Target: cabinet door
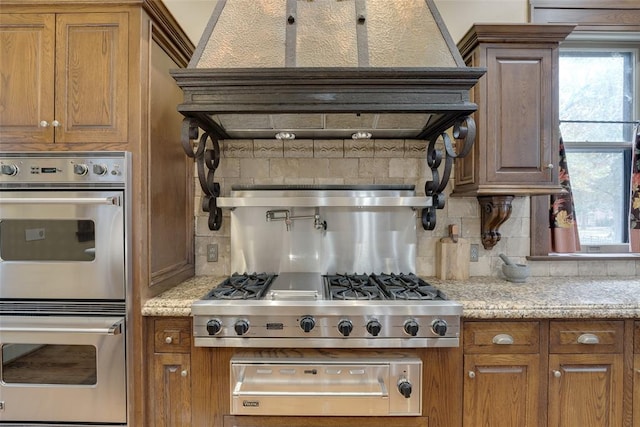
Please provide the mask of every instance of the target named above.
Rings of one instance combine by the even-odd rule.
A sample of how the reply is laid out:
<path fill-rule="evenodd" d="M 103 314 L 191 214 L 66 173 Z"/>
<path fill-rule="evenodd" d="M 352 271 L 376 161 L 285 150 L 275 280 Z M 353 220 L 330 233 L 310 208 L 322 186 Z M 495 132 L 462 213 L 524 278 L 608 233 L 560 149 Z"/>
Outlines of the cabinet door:
<path fill-rule="evenodd" d="M 640 354 L 636 354 L 634 357 L 633 394 L 633 427 L 640 427 Z"/>
<path fill-rule="evenodd" d="M 190 355 L 179 353 L 155 353 L 153 360 L 154 365 L 153 372 L 152 402 L 149 417 L 153 421 L 149 424 L 156 427 L 191 427 L 191 388 Z"/>
<path fill-rule="evenodd" d="M 487 91 L 486 95 L 487 141 L 486 159 L 487 179 L 489 183 L 540 184 L 557 184 L 557 174 L 549 166 L 557 163 L 558 154 L 551 151 L 554 146 L 557 150 L 557 143 L 551 140 L 553 133 L 551 129 L 554 123 L 553 116 L 557 113 L 553 104 L 552 82 L 554 81 L 552 63 L 552 49 L 529 49 L 487 48 Z"/>
<path fill-rule="evenodd" d="M 477 354 L 464 356 L 465 376 L 463 394 L 464 404 L 463 427 L 482 427 L 486 426 L 497 427 L 539 427 L 539 378 L 540 360 L 538 354 L 502 354 Z"/>
<path fill-rule="evenodd" d="M 128 87 L 128 15 L 123 13 L 77 14 L 57 14 L 56 23 L 55 118 L 58 123 L 55 132 L 55 143 L 127 142 Z"/>
<path fill-rule="evenodd" d="M 549 358 L 550 377 L 549 382 L 549 427 L 583 427 L 587 426 L 610 427 L 621 427 L 623 418 L 623 354 L 552 354 Z"/>
<path fill-rule="evenodd" d="M 55 17 L 51 14 L 0 14 L 0 143 L 53 143 L 53 126 L 40 126 L 41 120 L 51 124 L 54 118 L 54 57 Z"/>

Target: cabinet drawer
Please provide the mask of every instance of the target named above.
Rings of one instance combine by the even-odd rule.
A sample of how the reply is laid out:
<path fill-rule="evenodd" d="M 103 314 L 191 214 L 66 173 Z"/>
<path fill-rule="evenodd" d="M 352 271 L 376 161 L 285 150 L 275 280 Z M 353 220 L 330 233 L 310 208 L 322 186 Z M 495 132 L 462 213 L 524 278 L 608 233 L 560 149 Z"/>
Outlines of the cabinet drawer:
<path fill-rule="evenodd" d="M 634 325 L 634 353 L 636 354 L 640 354 L 640 321 L 636 321 Z"/>
<path fill-rule="evenodd" d="M 167 319 L 156 319 L 154 322 L 154 352 L 187 353 L 190 351 L 191 343 L 191 324 L 190 319 L 178 319 L 171 318 Z"/>
<path fill-rule="evenodd" d="M 550 324 L 550 344 L 549 349 L 550 353 L 621 353 L 623 349 L 624 321 L 552 321 Z"/>
<path fill-rule="evenodd" d="M 538 353 L 540 346 L 539 322 L 534 321 L 530 322 L 464 322 L 463 327 L 463 344 L 465 353 Z"/>

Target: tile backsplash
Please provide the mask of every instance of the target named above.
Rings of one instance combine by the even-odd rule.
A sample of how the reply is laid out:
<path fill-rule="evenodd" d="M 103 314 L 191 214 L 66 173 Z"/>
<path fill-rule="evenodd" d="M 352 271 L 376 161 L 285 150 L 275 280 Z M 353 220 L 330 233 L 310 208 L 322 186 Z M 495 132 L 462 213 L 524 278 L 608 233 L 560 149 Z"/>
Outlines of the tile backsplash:
<path fill-rule="evenodd" d="M 221 140 L 221 162 L 215 173 L 215 181 L 220 182 L 222 195 L 227 197 L 233 184 L 415 184 L 417 195 L 424 195 L 424 185 L 431 173 L 426 163 L 426 140 L 306 140 L 287 141 L 271 140 Z M 530 214 L 528 197 L 515 197 L 511 218 L 501 226 L 502 239 L 492 250 L 485 250 L 480 241 L 480 206 L 475 198 L 450 197 L 454 173 L 445 191 L 447 196 L 445 208 L 437 211 L 437 228 L 427 232 L 418 224 L 417 274 L 424 276 L 435 276 L 436 241 L 446 236 L 448 224 L 457 224 L 462 237 L 479 246 L 479 261 L 470 263 L 470 276 L 501 276 L 502 261 L 497 254 L 504 253 L 516 261 L 530 264 L 533 276 L 629 276 L 640 275 L 640 261 L 528 261 L 524 258 L 529 254 Z M 225 210 L 221 231 L 208 230 L 206 213 L 200 210 L 202 192 L 196 177 L 195 187 L 196 203 L 196 274 L 222 276 L 230 275 L 230 261 L 229 214 Z M 209 244 L 218 244 L 218 262 L 207 262 L 207 248 Z"/>

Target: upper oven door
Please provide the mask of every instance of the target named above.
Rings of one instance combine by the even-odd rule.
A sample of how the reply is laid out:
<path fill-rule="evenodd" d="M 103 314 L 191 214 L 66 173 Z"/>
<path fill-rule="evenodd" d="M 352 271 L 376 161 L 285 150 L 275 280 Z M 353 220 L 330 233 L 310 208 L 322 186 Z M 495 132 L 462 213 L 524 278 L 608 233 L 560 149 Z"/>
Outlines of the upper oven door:
<path fill-rule="evenodd" d="M 62 299 L 123 300 L 125 296 L 125 246 L 122 191 L 0 191 L 0 288 L 0 299 Z"/>

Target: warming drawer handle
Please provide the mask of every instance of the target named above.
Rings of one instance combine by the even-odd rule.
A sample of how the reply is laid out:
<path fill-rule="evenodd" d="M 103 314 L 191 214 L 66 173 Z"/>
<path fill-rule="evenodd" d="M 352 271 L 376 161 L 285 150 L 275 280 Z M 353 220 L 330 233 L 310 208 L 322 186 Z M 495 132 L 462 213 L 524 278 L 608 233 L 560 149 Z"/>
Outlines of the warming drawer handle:
<path fill-rule="evenodd" d="M 122 319 L 111 326 L 102 328 L 98 327 L 41 327 L 22 327 L 16 326 L 0 327 L 0 332 L 13 332 L 36 333 L 62 333 L 85 334 L 113 335 L 113 336 L 122 334 Z"/>
<path fill-rule="evenodd" d="M 121 202 L 120 197 L 114 196 L 116 197 L 94 198 L 2 198 L 2 204 L 63 204 L 86 205 L 107 205 L 120 206 Z"/>
<path fill-rule="evenodd" d="M 243 378 L 237 381 L 233 391 L 233 396 L 325 396 L 348 397 L 358 397 L 362 396 L 371 397 L 381 397 L 385 398 L 389 396 L 388 391 L 383 379 L 379 377 L 378 382 L 381 391 L 371 392 L 345 391 L 265 391 L 259 390 L 252 391 L 250 390 L 246 391 L 242 390 L 243 382 Z"/>
<path fill-rule="evenodd" d="M 577 340 L 578 343 L 583 344 L 592 345 L 599 344 L 600 342 L 599 338 L 597 335 L 589 333 L 585 333 L 585 334 L 580 335 Z"/>

